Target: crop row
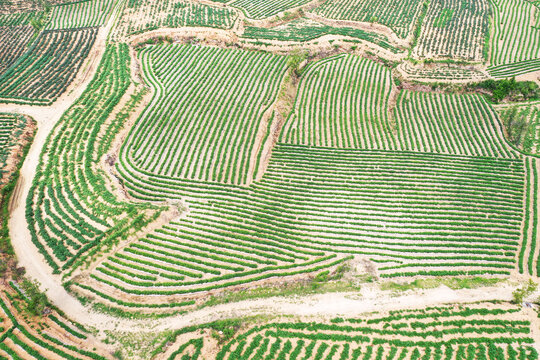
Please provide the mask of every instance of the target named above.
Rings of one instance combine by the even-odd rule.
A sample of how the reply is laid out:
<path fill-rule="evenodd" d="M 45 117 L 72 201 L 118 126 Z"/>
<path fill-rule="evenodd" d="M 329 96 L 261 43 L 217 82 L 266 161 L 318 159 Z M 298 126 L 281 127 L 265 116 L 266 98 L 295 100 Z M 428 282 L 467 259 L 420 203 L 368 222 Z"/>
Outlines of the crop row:
<path fill-rule="evenodd" d="M 516 63 L 540 58 L 540 28 L 537 23 L 538 9 L 530 2 L 522 0 L 490 0 L 493 10 L 493 32 L 490 42 L 490 65 L 494 66 L 499 65 Z"/>
<path fill-rule="evenodd" d="M 145 76 L 155 91 L 154 99 L 141 116 L 122 149 L 131 162 L 141 170 L 162 176 L 241 184 L 248 182 L 248 173 L 254 169 L 250 163 L 256 152 L 255 142 L 261 125 L 264 112 L 270 107 L 276 97 L 278 88 L 285 71 L 285 58 L 261 53 L 188 46 L 153 47 L 145 49 L 140 56 L 145 66 Z"/>
<path fill-rule="evenodd" d="M 339 359 L 343 360 L 352 359 L 435 359 L 524 359 L 533 360 L 539 357 L 532 345 L 533 339 L 529 337 L 531 324 L 527 321 L 512 321 L 509 316 L 511 313 L 501 309 L 497 320 L 475 321 L 474 313 L 460 315 L 459 320 L 440 322 L 437 317 L 426 316 L 422 322 L 413 322 L 405 316 L 396 315 L 393 319 L 369 323 L 381 315 L 371 315 L 363 319 L 335 319 L 332 324 L 317 322 L 304 323 L 294 322 L 271 323 L 253 327 L 226 344 L 216 356 L 217 360 L 232 359 Z M 464 313 L 459 309 L 448 308 L 445 312 L 454 313 Z"/>
<path fill-rule="evenodd" d="M 486 38 L 488 36 L 489 26 L 490 7 L 489 0 L 472 1 L 444 0 L 431 0 L 422 27 L 417 46 L 413 51 L 414 55 L 420 58 L 447 58 L 481 62 L 487 57 Z"/>
<path fill-rule="evenodd" d="M 393 30 L 400 38 L 407 38 L 412 31 L 415 23 L 420 13 L 422 1 L 418 0 L 403 1 L 395 0 L 328 0 L 314 10 L 314 13 L 331 19 L 378 23 L 386 26 Z"/>
<path fill-rule="evenodd" d="M 26 46 L 30 40 L 34 32 L 32 27 L 27 25 L 21 26 L 0 26 L 0 76 L 24 53 Z"/>
<path fill-rule="evenodd" d="M 76 1 L 65 4 L 54 6 L 48 23 L 46 27 L 47 30 L 58 29 L 93 27 L 98 27 L 104 25 L 111 14 L 116 1 L 117 0 L 90 0 L 86 1 Z"/>
<path fill-rule="evenodd" d="M 166 28 L 188 27 L 192 26 L 199 27 L 208 27 L 226 29 L 230 29 L 235 22 L 238 16 L 235 11 L 228 8 L 207 5 L 184 0 L 168 0 L 159 2 L 141 1 L 129 1 L 124 9 L 121 17 L 114 31 L 114 38 L 119 39 L 130 35 L 163 27 Z"/>
<path fill-rule="evenodd" d="M 78 29 L 44 31 L 25 53 L 10 67 L 0 76 L 0 97 L 5 99 L 24 100 L 31 101 L 35 99 L 52 102 L 64 92 L 79 71 L 95 40 L 97 33 L 97 28 Z"/>

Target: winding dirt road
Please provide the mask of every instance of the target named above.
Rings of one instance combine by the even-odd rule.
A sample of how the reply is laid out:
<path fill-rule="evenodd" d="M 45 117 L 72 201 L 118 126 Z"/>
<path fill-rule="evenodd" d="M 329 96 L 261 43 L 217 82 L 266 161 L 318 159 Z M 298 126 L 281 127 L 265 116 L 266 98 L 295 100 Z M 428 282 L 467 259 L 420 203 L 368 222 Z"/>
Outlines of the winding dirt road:
<path fill-rule="evenodd" d="M 66 110 L 79 98 L 95 75 L 100 61 L 105 51 L 107 38 L 114 23 L 119 10 L 120 2 L 106 25 L 100 29 L 93 47 L 88 57 L 83 64 L 79 73 L 64 95 L 59 98 L 53 105 L 47 107 L 10 104 L 0 104 L 0 112 L 8 112 L 29 115 L 37 121 L 37 133 L 21 168 L 20 175 L 10 205 L 12 212 L 8 225 L 11 239 L 19 264 L 25 268 L 28 275 L 37 280 L 46 291 L 48 297 L 53 303 L 75 319 L 79 313 L 89 313 L 84 307 L 62 287 L 61 277 L 52 274 L 52 270 L 45 262 L 42 256 L 32 242 L 25 215 L 26 200 L 39 163 L 39 157 L 49 135 Z M 95 321 L 105 322 L 110 321 L 110 317 L 92 314 Z"/>

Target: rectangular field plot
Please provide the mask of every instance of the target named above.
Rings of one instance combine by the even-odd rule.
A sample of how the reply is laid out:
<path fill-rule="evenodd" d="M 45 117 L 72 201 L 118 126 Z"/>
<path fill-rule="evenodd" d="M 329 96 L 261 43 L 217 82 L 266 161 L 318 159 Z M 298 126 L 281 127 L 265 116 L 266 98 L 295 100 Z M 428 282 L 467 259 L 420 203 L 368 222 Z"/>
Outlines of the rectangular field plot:
<path fill-rule="evenodd" d="M 57 30 L 43 31 L 28 50 L 9 68 L 0 76 L 0 97 L 15 102 L 40 103 L 49 104 L 64 92 L 76 75 L 83 62 L 89 53 L 97 34 L 97 28 L 86 28 L 77 30 Z"/>
<path fill-rule="evenodd" d="M 158 28 L 175 28 L 187 26 L 206 27 L 228 29 L 232 27 L 238 16 L 233 9 L 196 3 L 184 0 L 170 0 L 155 2 L 139 0 L 137 1 L 130 1 L 126 6 L 115 30 L 115 37 L 119 39 L 134 34 L 145 31 L 149 31 Z"/>
<path fill-rule="evenodd" d="M 416 151 L 423 152 L 496 157 L 513 157 L 517 156 L 505 143 L 494 112 L 481 96 L 473 95 L 456 95 L 417 93 L 404 90 L 397 94 L 397 102 L 392 115 L 389 110 L 389 100 L 395 90 L 389 69 L 372 61 L 349 55 L 342 55 L 322 60 L 314 64 L 304 73 L 299 89 L 294 111 L 282 129 L 280 141 L 291 144 L 345 148 Z"/>
<path fill-rule="evenodd" d="M 396 119 L 397 141 L 401 150 L 405 150 L 464 155 L 496 157 L 514 157 L 518 156 L 505 142 L 494 111 L 479 95 L 456 95 L 419 93 L 404 91 L 398 95 L 397 105 L 395 112 Z"/>
<path fill-rule="evenodd" d="M 235 0 L 230 4 L 242 10 L 246 16 L 246 17 L 254 19 L 263 19 L 291 9 L 297 7 L 298 7 L 306 4 L 313 0 Z M 219 2 L 223 2 L 222 0 L 218 0 Z"/>
<path fill-rule="evenodd" d="M 26 47 L 34 32 L 33 28 L 28 25 L 23 25 L 21 26 L 0 26 L 0 76 L 23 54 L 26 49 Z"/>
<path fill-rule="evenodd" d="M 314 13 L 331 19 L 357 21 L 362 22 L 375 22 L 386 26 L 393 30 L 400 38 L 406 38 L 411 34 L 413 26 L 420 12 L 422 5 L 422 0 L 407 0 L 409 1 L 393 0 L 328 0 L 322 5 L 315 9 Z"/>
<path fill-rule="evenodd" d="M 421 58 L 443 58 L 460 59 L 481 62 L 484 58 L 484 54 L 487 54 L 487 49 L 484 50 L 487 34 L 489 30 L 489 23 L 490 7 L 489 0 L 434 0 L 429 3 L 429 7 L 423 23 L 417 47 L 413 51 L 414 55 Z"/>
<path fill-rule="evenodd" d="M 251 160 L 257 150 L 254 144 L 263 117 L 271 115 L 267 110 L 275 100 L 281 82 L 286 70 L 286 58 L 261 53 L 188 46 L 149 47 L 140 54 L 145 67 L 145 76 L 155 92 L 152 102 L 141 116 L 126 145 L 126 151 L 133 164 L 144 171 L 161 176 L 240 184 L 246 183 Z"/>
<path fill-rule="evenodd" d="M 492 4 L 494 20 L 493 32 L 490 43 L 490 64 L 494 66 L 506 64 L 514 64 L 512 72 L 507 67 L 504 76 L 513 76 L 523 71 L 524 61 L 540 59 L 540 28 L 538 25 L 538 19 L 540 16 L 540 9 L 527 0 L 490 0 Z M 503 68 L 492 68 L 491 70 L 495 76 L 499 75 Z"/>
<path fill-rule="evenodd" d="M 46 28 L 47 30 L 56 29 L 64 29 L 101 26 L 105 24 L 115 4 L 116 0 L 88 0 L 86 1 L 81 1 L 55 6 L 52 11 L 51 19 Z"/>

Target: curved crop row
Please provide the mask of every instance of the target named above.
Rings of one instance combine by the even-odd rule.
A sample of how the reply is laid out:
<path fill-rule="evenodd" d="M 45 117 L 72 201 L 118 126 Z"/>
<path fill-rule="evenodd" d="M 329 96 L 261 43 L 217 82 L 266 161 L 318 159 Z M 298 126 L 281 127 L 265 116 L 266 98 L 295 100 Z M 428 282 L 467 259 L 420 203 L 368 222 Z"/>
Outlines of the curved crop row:
<path fill-rule="evenodd" d="M 154 211 L 151 206 L 126 204 L 117 201 L 114 195 L 110 193 L 105 184 L 102 172 L 94 167 L 108 149 L 114 136 L 122 125 L 126 115 L 120 112 L 114 118 L 111 114 L 130 84 L 129 71 L 129 58 L 127 44 L 118 46 L 108 46 L 96 75 L 84 93 L 62 117 L 51 134 L 42 153 L 39 166 L 27 200 L 26 215 L 33 241 L 48 263 L 56 272 L 78 265 L 77 261 L 82 257 L 91 255 L 103 243 L 108 243 L 119 238 L 124 238 L 137 231 L 148 222 Z M 133 106 L 136 96 L 126 106 Z"/>
<path fill-rule="evenodd" d="M 392 86 L 391 73 L 388 69 L 372 61 L 355 56 L 343 55 L 322 60 L 312 66 L 304 73 L 297 98 L 295 110 L 288 120 L 282 131 L 281 142 L 305 145 L 347 148 L 380 149 L 393 149 L 395 140 L 388 112 L 388 103 Z"/>
<path fill-rule="evenodd" d="M 316 322 L 277 322 L 253 327 L 238 336 L 223 347 L 216 357 L 217 360 L 232 359 L 264 359 L 268 360 L 289 359 L 339 359 L 343 360 L 354 359 L 376 360 L 385 359 L 471 359 L 524 359 L 533 360 L 538 358 L 538 354 L 532 345 L 534 341 L 531 337 L 531 323 L 526 320 L 512 320 L 516 313 L 510 309 L 478 309 L 476 304 L 474 308 L 458 307 L 439 308 L 420 311 L 407 311 L 393 315 L 390 320 L 378 314 L 356 319 L 335 318 L 330 323 Z M 193 339 L 178 350 L 192 343 L 196 344 L 199 339 Z M 422 315 L 421 322 L 409 315 L 417 315 Z M 481 313 L 482 320 L 475 319 Z"/>
<path fill-rule="evenodd" d="M 248 182 L 248 174 L 253 167 L 251 162 L 257 150 L 254 145 L 265 112 L 273 103 L 285 71 L 286 58 L 261 53 L 188 46 L 148 47 L 140 56 L 145 65 L 145 76 L 155 92 L 152 102 L 144 112 L 130 134 L 122 151 L 139 170 L 160 176 L 240 184 Z"/>
<path fill-rule="evenodd" d="M 21 295 L 16 298 L 5 290 L 0 298 L 0 350 L 0 359 L 32 359 L 43 360 L 59 358 L 69 360 L 84 360 L 88 359 L 101 360 L 107 359 L 93 351 L 86 351 L 77 341 L 71 340 L 69 335 L 77 334 L 80 338 L 86 338 L 86 336 L 75 330 L 52 314 L 49 318 L 42 319 L 38 326 L 26 324 L 24 319 L 27 319 L 27 315 L 15 312 L 15 309 L 19 309 L 22 302 L 26 301 Z M 10 300 L 16 302 L 16 306 L 8 305 L 11 302 L 4 298 L 4 294 L 8 296 Z"/>

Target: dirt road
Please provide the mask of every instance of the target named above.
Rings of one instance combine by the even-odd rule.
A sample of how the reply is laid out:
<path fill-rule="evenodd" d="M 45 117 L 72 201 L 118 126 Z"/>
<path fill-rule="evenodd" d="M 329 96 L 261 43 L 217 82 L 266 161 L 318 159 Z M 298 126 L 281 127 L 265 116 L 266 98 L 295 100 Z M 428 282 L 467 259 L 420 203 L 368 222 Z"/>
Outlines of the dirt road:
<path fill-rule="evenodd" d="M 107 25 L 99 30 L 95 43 L 81 70 L 68 89 L 53 105 L 47 107 L 10 104 L 0 104 L 0 112 L 6 112 L 17 113 L 31 116 L 36 120 L 38 128 L 32 145 L 21 169 L 20 177 L 10 204 L 12 211 L 8 225 L 13 246 L 20 265 L 25 267 L 27 274 L 41 283 L 43 289 L 47 289 L 47 295 L 52 302 L 69 314 L 76 314 L 87 310 L 74 298 L 67 293 L 61 284 L 61 279 L 57 276 L 52 274 L 51 268 L 46 264 L 42 256 L 32 242 L 25 215 L 26 200 L 39 163 L 39 158 L 48 136 L 53 130 L 56 124 L 64 113 L 80 96 L 93 78 L 99 63 L 105 51 L 107 38 L 115 20 L 115 15 L 112 15 Z M 106 322 L 109 318 L 92 315 L 96 320 Z M 117 14 L 118 8 L 113 12 Z"/>

